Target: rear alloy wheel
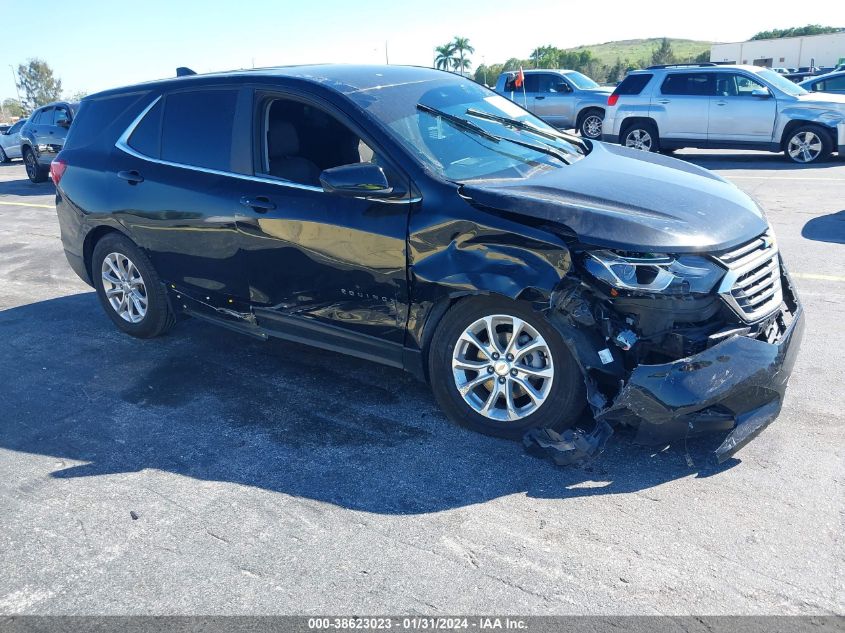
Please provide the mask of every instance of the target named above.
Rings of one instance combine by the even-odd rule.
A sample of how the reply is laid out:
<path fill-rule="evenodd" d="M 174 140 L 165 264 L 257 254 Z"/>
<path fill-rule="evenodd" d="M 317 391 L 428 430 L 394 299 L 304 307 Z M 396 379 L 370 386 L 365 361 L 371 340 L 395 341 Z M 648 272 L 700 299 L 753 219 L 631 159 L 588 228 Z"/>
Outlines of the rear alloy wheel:
<path fill-rule="evenodd" d="M 129 239 L 117 233 L 112 233 L 105 236 L 96 243 L 92 257 L 91 271 L 98 297 L 107 315 L 118 328 L 131 335 L 141 338 L 152 338 L 170 329 L 175 321 L 167 299 L 165 289 L 147 256 Z"/>
<path fill-rule="evenodd" d="M 627 147 L 651 152 L 655 152 L 659 150 L 659 141 L 656 128 L 653 125 L 647 124 L 634 124 L 627 128 L 623 136 L 623 144 Z"/>
<path fill-rule="evenodd" d="M 798 128 L 792 132 L 785 145 L 784 151 L 786 156 L 794 162 L 801 164 L 807 164 L 824 160 L 829 156 L 832 150 L 832 144 L 828 135 L 817 126 L 810 125 Z"/>
<path fill-rule="evenodd" d="M 36 183 L 40 183 L 45 181 L 47 177 L 46 171 L 41 168 L 38 163 L 37 158 L 31 148 L 24 148 L 23 158 L 27 175 L 31 182 Z"/>
<path fill-rule="evenodd" d="M 581 136 L 587 138 L 594 140 L 600 139 L 602 134 L 602 125 L 603 117 L 601 111 L 597 110 L 589 110 L 583 117 L 579 129 Z"/>
<path fill-rule="evenodd" d="M 429 379 L 438 403 L 450 419 L 473 430 L 487 434 L 517 439 L 531 428 L 565 428 L 576 423 L 586 401 L 582 374 L 558 332 L 542 315 L 528 306 L 503 299 L 484 297 L 464 300 L 452 307 L 440 323 L 429 348 Z"/>

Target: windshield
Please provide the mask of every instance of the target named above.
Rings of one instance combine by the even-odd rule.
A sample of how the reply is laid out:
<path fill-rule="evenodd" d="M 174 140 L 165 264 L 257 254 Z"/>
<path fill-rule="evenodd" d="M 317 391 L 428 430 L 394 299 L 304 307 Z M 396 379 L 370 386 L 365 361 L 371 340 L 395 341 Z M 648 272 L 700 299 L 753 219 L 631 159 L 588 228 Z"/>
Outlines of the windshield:
<path fill-rule="evenodd" d="M 566 73 L 566 78 L 574 84 L 578 89 L 591 89 L 601 87 L 595 81 L 577 71 Z"/>
<path fill-rule="evenodd" d="M 757 71 L 758 75 L 776 88 L 785 93 L 794 96 L 805 94 L 807 94 L 807 91 L 783 76 L 769 69 Z"/>
<path fill-rule="evenodd" d="M 384 124 L 402 146 L 428 169 L 444 179 L 457 182 L 494 178 L 524 178 L 539 172 L 562 168 L 584 156 L 579 148 L 563 139 L 542 137 L 529 131 L 520 131 L 496 121 L 471 116 L 466 113 L 474 110 L 504 118 L 528 122 L 540 130 L 555 135 L 555 130 L 539 119 L 507 99 L 469 80 L 449 77 L 439 78 L 433 80 L 380 87 L 376 96 L 370 91 L 353 92 L 348 96 Z M 463 125 L 450 117 L 470 121 L 470 125 Z M 512 139 L 535 147 L 528 147 L 505 140 Z M 437 111 L 447 115 L 438 117 Z M 555 153 L 566 158 L 562 160 Z"/>

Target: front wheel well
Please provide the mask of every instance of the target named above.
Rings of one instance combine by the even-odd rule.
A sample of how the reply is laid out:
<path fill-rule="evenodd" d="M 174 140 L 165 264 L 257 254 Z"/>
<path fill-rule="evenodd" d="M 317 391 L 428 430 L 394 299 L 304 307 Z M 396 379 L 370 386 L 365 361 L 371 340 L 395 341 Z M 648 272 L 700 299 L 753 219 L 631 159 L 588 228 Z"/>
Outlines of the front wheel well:
<path fill-rule="evenodd" d="M 577 117 L 577 127 L 579 127 L 585 118 L 591 113 L 595 112 L 600 114 L 603 118 L 605 113 L 605 109 L 599 106 L 588 106 L 580 110 Z"/>
<path fill-rule="evenodd" d="M 832 146 L 836 146 L 837 140 L 835 133 L 827 126 L 819 122 L 804 120 L 792 120 L 785 127 L 780 142 L 780 147 L 782 151 L 785 150 L 788 141 L 794 131 L 800 127 L 811 126 L 819 128 L 825 132 L 828 136 Z"/>

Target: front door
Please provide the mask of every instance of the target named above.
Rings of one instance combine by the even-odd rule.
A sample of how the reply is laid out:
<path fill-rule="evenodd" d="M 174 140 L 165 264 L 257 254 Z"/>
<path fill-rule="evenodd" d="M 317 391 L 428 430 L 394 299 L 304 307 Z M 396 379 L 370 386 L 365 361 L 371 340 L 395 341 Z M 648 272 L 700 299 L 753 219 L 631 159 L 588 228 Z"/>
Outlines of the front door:
<path fill-rule="evenodd" d="M 239 223 L 248 272 L 250 295 L 258 324 L 290 338 L 323 341 L 326 347 L 343 348 L 361 356 L 392 357 L 400 365 L 408 297 L 406 271 L 406 243 L 409 182 L 356 131 L 340 112 L 330 112 L 305 101 L 274 94 L 257 94 L 254 118 L 258 143 L 254 181 L 242 183 Z M 324 192 L 318 179 L 323 169 L 359 162 L 373 162 L 383 167 L 397 193 L 395 199 L 375 200 L 347 197 Z"/>
<path fill-rule="evenodd" d="M 537 84 L 533 112 L 538 116 L 551 125 L 558 128 L 574 128 L 573 112 L 574 100 L 574 93 L 572 88 L 560 75 L 552 73 L 533 74 L 537 79 Z"/>
<path fill-rule="evenodd" d="M 753 142 L 769 143 L 772 139 L 776 115 L 776 101 L 768 88 L 745 74 L 737 73 L 719 73 L 716 78 L 716 95 L 710 97 L 708 139 L 715 143 L 726 141 Z"/>

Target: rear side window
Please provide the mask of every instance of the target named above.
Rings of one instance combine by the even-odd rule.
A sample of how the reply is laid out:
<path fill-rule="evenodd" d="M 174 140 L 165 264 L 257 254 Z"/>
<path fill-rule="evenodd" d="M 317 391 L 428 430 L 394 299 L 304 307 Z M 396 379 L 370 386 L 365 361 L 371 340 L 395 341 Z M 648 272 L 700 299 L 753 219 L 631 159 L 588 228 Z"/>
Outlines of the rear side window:
<path fill-rule="evenodd" d="M 715 96 L 715 75 L 712 73 L 672 73 L 667 76 L 661 87 L 661 93 L 665 95 Z"/>
<path fill-rule="evenodd" d="M 233 126 L 238 92 L 232 89 L 210 89 L 172 93 L 166 96 L 162 124 L 161 159 L 181 164 L 225 171 L 230 170 Z"/>
<path fill-rule="evenodd" d="M 653 74 L 637 74 L 626 76 L 622 82 L 614 89 L 614 94 L 619 95 L 639 95 L 652 78 Z"/>
<path fill-rule="evenodd" d="M 160 99 L 155 104 L 145 115 L 135 128 L 128 140 L 127 144 L 133 149 L 146 156 L 153 158 L 160 158 L 161 127 L 162 115 L 164 109 L 163 105 L 164 101 Z"/>

